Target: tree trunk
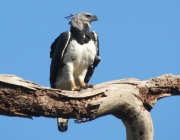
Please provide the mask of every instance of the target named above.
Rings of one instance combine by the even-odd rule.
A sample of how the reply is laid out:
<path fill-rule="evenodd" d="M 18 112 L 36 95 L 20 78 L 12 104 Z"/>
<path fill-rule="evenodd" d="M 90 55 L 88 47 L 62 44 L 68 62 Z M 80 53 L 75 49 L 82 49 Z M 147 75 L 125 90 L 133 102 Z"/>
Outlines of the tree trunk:
<path fill-rule="evenodd" d="M 48 88 L 12 75 L 0 75 L 0 115 L 13 116 L 31 118 L 34 116 L 39 117 L 41 116 L 55 118 L 59 117 L 70 118 L 75 118 L 77 123 L 89 121 L 108 114 L 111 114 L 122 120 L 126 128 L 127 140 L 153 140 L 153 133 L 154 133 L 152 120 L 149 112 L 154 106 L 158 100 L 164 97 L 175 95 L 180 95 L 180 76 L 174 76 L 170 74 L 166 74 L 155 78 L 144 81 L 140 81 L 136 79 L 127 79 L 112 81 L 96 85 L 92 88 L 84 89 L 80 92 L 76 91 L 67 91 L 55 89 Z"/>

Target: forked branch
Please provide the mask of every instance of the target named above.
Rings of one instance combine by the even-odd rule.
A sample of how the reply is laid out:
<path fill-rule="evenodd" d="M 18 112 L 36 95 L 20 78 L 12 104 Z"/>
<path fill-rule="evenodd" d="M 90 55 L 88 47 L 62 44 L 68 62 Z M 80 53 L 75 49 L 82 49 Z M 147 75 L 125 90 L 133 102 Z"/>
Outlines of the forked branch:
<path fill-rule="evenodd" d="M 99 117 L 111 114 L 122 120 L 126 127 L 127 137 L 128 140 L 153 140 L 153 125 L 150 114 L 150 111 L 158 100 L 164 97 L 175 95 L 180 95 L 180 76 L 174 76 L 170 74 L 166 74 L 155 78 L 144 81 L 140 81 L 136 79 L 127 79 L 112 81 L 104 83 L 94 86 L 94 88 L 85 89 L 80 92 L 74 91 L 66 91 L 54 89 L 49 88 L 41 86 L 37 84 L 20 78 L 12 75 L 0 75 L 0 114 L 8 116 L 15 116 L 31 118 L 34 116 L 38 117 L 42 116 L 47 117 L 58 118 L 56 117 L 74 118 L 78 120 L 75 122 L 83 122 L 90 121 Z"/>

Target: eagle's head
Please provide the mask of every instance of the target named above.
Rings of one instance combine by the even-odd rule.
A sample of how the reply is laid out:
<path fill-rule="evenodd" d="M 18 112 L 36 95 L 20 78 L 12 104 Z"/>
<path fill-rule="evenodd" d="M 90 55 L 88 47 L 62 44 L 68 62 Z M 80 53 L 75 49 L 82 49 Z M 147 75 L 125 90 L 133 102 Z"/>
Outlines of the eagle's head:
<path fill-rule="evenodd" d="M 70 25 L 79 29 L 79 30 L 83 30 L 88 28 L 88 30 L 91 26 L 91 22 L 98 20 L 98 17 L 89 13 L 83 12 L 75 15 L 71 15 L 64 18 L 71 19 L 71 21 L 69 23 Z"/>

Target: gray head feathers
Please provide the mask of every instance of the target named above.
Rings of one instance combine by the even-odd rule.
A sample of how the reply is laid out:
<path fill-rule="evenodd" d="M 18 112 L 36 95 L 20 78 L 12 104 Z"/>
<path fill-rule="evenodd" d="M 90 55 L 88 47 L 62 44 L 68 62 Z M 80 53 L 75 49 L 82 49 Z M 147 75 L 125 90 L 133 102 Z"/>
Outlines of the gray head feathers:
<path fill-rule="evenodd" d="M 71 19 L 71 21 L 69 23 L 70 25 L 79 29 L 79 30 L 83 30 L 84 28 L 85 23 L 89 28 L 91 27 L 90 23 L 94 21 L 98 20 L 97 16 L 93 15 L 89 13 L 82 12 L 82 13 L 77 14 L 79 13 L 75 14 L 77 15 L 73 15 L 69 14 L 71 15 L 64 18 Z"/>

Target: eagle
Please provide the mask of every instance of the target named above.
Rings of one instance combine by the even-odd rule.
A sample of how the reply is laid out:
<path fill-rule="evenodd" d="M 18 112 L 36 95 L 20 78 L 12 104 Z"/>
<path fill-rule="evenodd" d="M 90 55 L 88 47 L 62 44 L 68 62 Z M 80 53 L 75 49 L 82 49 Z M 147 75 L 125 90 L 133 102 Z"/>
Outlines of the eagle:
<path fill-rule="evenodd" d="M 93 86 L 88 84 L 88 83 L 95 69 L 101 60 L 99 54 L 99 42 L 97 33 L 94 31 L 90 31 L 91 23 L 91 22 L 99 20 L 97 19 L 99 18 L 95 15 L 90 14 L 92 13 L 81 12 L 74 15 L 71 15 L 64 18 L 70 19 L 70 30 L 62 33 L 55 39 L 51 46 L 50 56 L 51 60 L 50 71 L 50 82 L 51 88 L 54 88 L 64 90 L 79 91 L 83 89 L 84 88 L 92 87 Z M 68 119 L 64 118 L 57 118 L 58 129 L 61 133 L 67 131 L 68 127 Z"/>

